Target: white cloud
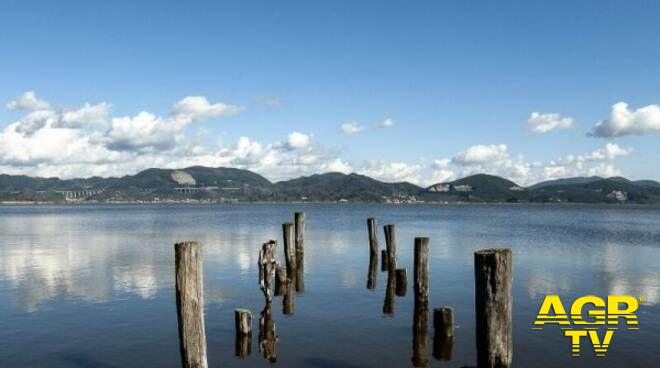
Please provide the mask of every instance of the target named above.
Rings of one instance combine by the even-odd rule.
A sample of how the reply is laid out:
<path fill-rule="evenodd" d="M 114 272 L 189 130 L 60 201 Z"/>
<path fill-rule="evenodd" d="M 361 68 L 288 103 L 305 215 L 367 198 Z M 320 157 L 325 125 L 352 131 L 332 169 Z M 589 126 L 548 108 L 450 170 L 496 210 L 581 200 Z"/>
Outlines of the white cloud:
<path fill-rule="evenodd" d="M 563 160 L 564 162 L 571 163 L 576 163 L 580 164 L 585 162 L 594 161 L 612 160 L 619 157 L 627 156 L 634 150 L 631 148 L 623 148 L 616 144 L 612 143 L 608 143 L 603 147 L 598 149 L 591 152 L 587 154 L 573 155 L 567 155 Z"/>
<path fill-rule="evenodd" d="M 59 117 L 55 112 L 48 110 L 36 110 L 38 111 L 33 111 L 21 118 L 17 123 L 16 127 L 16 131 L 23 134 L 30 135 L 43 128 L 47 125 L 53 125 L 58 121 Z"/>
<path fill-rule="evenodd" d="M 353 171 L 351 165 L 345 162 L 341 158 L 337 158 L 321 165 L 320 168 L 322 172 L 340 172 L 346 174 L 348 174 Z"/>
<path fill-rule="evenodd" d="M 532 112 L 527 122 L 528 128 L 531 132 L 542 134 L 556 130 L 569 128 L 573 125 L 574 119 L 570 117 L 564 117 L 557 113 L 546 113 Z"/>
<path fill-rule="evenodd" d="M 485 163 L 502 160 L 508 158 L 507 146 L 503 144 L 497 145 L 477 145 L 470 147 L 465 151 L 460 153 L 452 158 L 452 162 L 456 164 L 466 166 L 483 164 Z"/>
<path fill-rule="evenodd" d="M 348 122 L 341 125 L 340 128 L 341 131 L 346 134 L 355 134 L 361 132 L 365 130 L 365 127 L 364 127 L 360 125 L 356 122 Z"/>
<path fill-rule="evenodd" d="M 618 102 L 612 106 L 611 110 L 610 117 L 597 123 L 590 134 L 597 137 L 616 137 L 628 135 L 640 135 L 660 132 L 660 106 L 654 104 L 639 108 L 633 111 L 630 110 L 628 104 L 624 102 Z"/>
<path fill-rule="evenodd" d="M 309 135 L 303 133 L 297 132 L 293 132 L 288 135 L 288 146 L 293 149 L 297 149 L 302 148 L 309 146 L 311 140 Z"/>
<path fill-rule="evenodd" d="M 18 98 L 7 103 L 6 106 L 9 110 L 24 110 L 33 111 L 50 109 L 50 105 L 48 102 L 38 99 L 34 91 L 28 91 L 19 96 Z"/>
<path fill-rule="evenodd" d="M 76 110 L 63 112 L 60 120 L 56 124 L 57 127 L 75 128 L 80 128 L 90 124 L 103 124 L 108 121 L 111 105 L 105 102 L 94 105 L 88 103 Z"/>
<path fill-rule="evenodd" d="M 401 182 L 405 181 L 417 184 L 422 182 L 421 175 L 423 171 L 422 165 L 418 164 L 409 164 L 402 162 L 383 162 L 378 161 L 374 162 L 370 162 L 363 166 L 356 169 L 355 171 L 363 175 L 366 175 L 375 179 L 388 182 Z"/>
<path fill-rule="evenodd" d="M 226 104 L 221 102 L 211 104 L 205 96 L 187 96 L 173 105 L 172 112 L 172 116 L 175 121 L 185 125 L 193 120 L 223 116 L 228 116 L 235 115 L 243 111 L 245 109 L 240 106 Z"/>
<path fill-rule="evenodd" d="M 376 128 L 382 128 L 380 129 L 387 128 L 391 128 L 395 126 L 395 124 L 393 120 L 388 118 L 389 119 L 386 119 L 380 123 L 376 125 Z"/>
<path fill-rule="evenodd" d="M 597 165 L 588 169 L 588 176 L 595 176 L 608 177 L 621 176 L 622 172 L 617 168 L 610 164 L 601 163 Z"/>

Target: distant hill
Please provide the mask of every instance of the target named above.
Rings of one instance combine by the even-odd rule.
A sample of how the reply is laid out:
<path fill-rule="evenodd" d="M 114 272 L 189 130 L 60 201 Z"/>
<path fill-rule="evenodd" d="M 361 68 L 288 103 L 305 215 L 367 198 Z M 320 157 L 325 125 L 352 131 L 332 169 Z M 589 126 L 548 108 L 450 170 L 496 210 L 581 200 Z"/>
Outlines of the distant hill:
<path fill-rule="evenodd" d="M 74 201 L 95 201 L 104 202 L 127 201 L 220 201 L 306 201 L 315 202 L 338 201 L 363 202 L 485 202 L 502 203 L 506 202 L 575 203 L 660 203 L 660 183 L 650 180 L 631 181 L 625 178 L 580 177 L 546 181 L 525 188 L 507 179 L 492 175 L 479 174 L 425 188 L 406 182 L 388 183 L 358 174 L 329 173 L 312 175 L 274 183 L 260 175 L 248 170 L 221 167 L 215 168 L 194 166 L 181 169 L 147 169 L 134 175 L 106 178 L 95 177 L 80 179 L 38 178 L 24 176 L 0 175 L 0 201 L 42 201 L 51 202 Z"/>
<path fill-rule="evenodd" d="M 422 188 L 407 182 L 393 183 L 386 183 L 358 174 L 347 174 L 332 172 L 333 173 L 318 174 L 275 183 L 276 200 L 300 200 L 305 199 L 309 200 L 332 201 L 342 200 L 352 201 L 381 202 L 394 199 L 399 200 L 410 199 L 423 192 Z"/>
<path fill-rule="evenodd" d="M 489 202 L 517 202 L 526 200 L 529 195 L 528 190 L 507 179 L 496 176 L 484 174 L 476 174 L 452 182 L 436 184 L 427 188 L 427 192 L 432 193 L 439 198 L 445 197 L 446 200 L 454 199 L 466 201 Z"/>
<path fill-rule="evenodd" d="M 579 177 L 565 178 L 545 181 L 532 185 L 526 188 L 531 190 L 538 189 L 549 186 L 570 185 L 574 185 L 585 184 L 603 179 L 602 177 L 596 176 L 592 176 L 590 177 Z"/>
<path fill-rule="evenodd" d="M 652 187 L 641 185 L 624 178 L 616 177 L 591 181 L 584 183 L 547 185 L 533 191 L 529 201 L 538 202 L 559 202 L 582 203 L 652 203 L 660 201 L 660 187 Z"/>

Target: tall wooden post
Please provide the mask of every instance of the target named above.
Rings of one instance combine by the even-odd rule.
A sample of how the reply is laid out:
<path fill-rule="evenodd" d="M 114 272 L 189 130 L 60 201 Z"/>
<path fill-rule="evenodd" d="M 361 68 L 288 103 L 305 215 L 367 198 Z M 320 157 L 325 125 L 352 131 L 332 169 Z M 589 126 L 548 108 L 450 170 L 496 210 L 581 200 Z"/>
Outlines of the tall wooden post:
<path fill-rule="evenodd" d="M 374 218 L 367 218 L 368 239 L 369 237 L 370 255 L 373 257 L 378 257 L 378 250 L 377 227 L 377 220 Z"/>
<path fill-rule="evenodd" d="M 295 241 L 294 227 L 294 223 L 286 223 L 282 225 L 283 231 L 283 243 L 285 258 L 286 268 L 287 272 L 287 276 L 295 282 L 295 277 L 297 266 L 297 255 L 294 241 Z"/>
<path fill-rule="evenodd" d="M 414 242 L 414 306 L 413 329 L 413 351 L 412 362 L 415 367 L 424 367 L 428 366 L 427 350 L 428 324 L 429 313 L 428 308 L 429 286 L 429 251 L 428 247 L 429 239 L 417 237 Z"/>
<path fill-rule="evenodd" d="M 402 297 L 406 295 L 407 291 L 407 272 L 406 268 L 399 268 L 401 269 L 396 269 L 395 273 L 396 285 L 396 295 Z"/>
<path fill-rule="evenodd" d="M 381 271 L 388 271 L 389 267 L 388 262 L 388 255 L 387 250 L 381 250 Z"/>
<path fill-rule="evenodd" d="M 394 224 L 384 225 L 384 230 L 386 243 L 386 247 L 388 258 L 388 272 L 394 274 L 396 267 L 397 262 L 396 259 L 396 243 L 395 228 Z"/>
<path fill-rule="evenodd" d="M 296 260 L 296 270 L 295 285 L 296 291 L 300 292 L 304 292 L 304 249 L 305 227 L 305 212 L 297 212 L 294 214 L 295 232 L 295 238 Z"/>
<path fill-rule="evenodd" d="M 175 283 L 181 358 L 183 368 L 207 368 L 207 349 L 204 322 L 203 274 L 202 245 L 197 242 L 184 242 L 175 244 Z"/>
<path fill-rule="evenodd" d="M 377 222 L 375 218 L 367 218 L 367 225 L 369 241 L 369 246 L 370 250 L 369 255 L 369 267 L 367 283 L 367 288 L 372 290 L 376 288 L 377 273 L 378 253 L 377 226 Z"/>
<path fill-rule="evenodd" d="M 512 325 L 512 285 L 513 281 L 512 270 L 512 253 L 510 249 L 487 249 L 478 251 L 474 253 L 475 276 L 476 343 L 477 347 L 477 367 L 482 368 L 505 368 L 511 366 L 513 354 Z"/>

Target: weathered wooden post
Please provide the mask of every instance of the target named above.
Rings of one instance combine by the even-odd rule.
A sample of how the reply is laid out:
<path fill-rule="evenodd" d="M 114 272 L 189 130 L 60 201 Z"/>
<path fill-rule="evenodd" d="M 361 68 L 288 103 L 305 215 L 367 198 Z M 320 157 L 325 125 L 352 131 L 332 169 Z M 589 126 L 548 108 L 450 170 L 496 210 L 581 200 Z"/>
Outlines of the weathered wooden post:
<path fill-rule="evenodd" d="M 453 309 L 449 307 L 443 307 L 434 309 L 433 318 L 434 329 L 433 350 L 433 355 L 436 360 L 450 361 L 452 356 L 454 331 L 453 320 Z"/>
<path fill-rule="evenodd" d="M 297 212 L 294 214 L 295 232 L 295 238 L 296 260 L 297 264 L 296 265 L 295 287 L 297 292 L 304 292 L 304 249 L 305 227 L 305 212 Z"/>
<path fill-rule="evenodd" d="M 296 275 L 297 263 L 297 254 L 294 241 L 295 243 L 294 224 L 292 223 L 286 223 L 282 225 L 283 233 L 283 244 L 284 250 L 287 275 L 294 283 L 296 278 L 292 275 Z"/>
<path fill-rule="evenodd" d="M 279 296 L 283 295 L 287 286 L 288 281 L 287 276 L 287 271 L 286 267 L 282 266 L 277 266 L 275 273 L 275 296 Z"/>
<path fill-rule="evenodd" d="M 207 349 L 204 322 L 203 275 L 202 246 L 199 242 L 184 242 L 175 244 L 175 283 L 181 358 L 183 368 L 207 368 Z"/>
<path fill-rule="evenodd" d="M 262 249 L 260 250 L 258 262 L 259 270 L 259 283 L 267 304 L 268 306 L 272 301 L 273 291 L 276 263 L 275 255 L 276 241 L 274 240 L 270 240 L 262 245 Z"/>
<path fill-rule="evenodd" d="M 396 243 L 395 228 L 394 224 L 384 225 L 384 230 L 386 243 L 386 247 L 388 260 L 388 273 L 394 274 L 396 267 L 397 262 L 396 259 Z"/>
<path fill-rule="evenodd" d="M 370 254 L 369 257 L 369 270 L 367 282 L 367 289 L 375 289 L 376 287 L 377 272 L 378 254 L 378 249 L 377 230 L 376 232 L 377 224 L 377 220 L 374 218 L 367 218 L 367 225 L 369 241 Z"/>
<path fill-rule="evenodd" d="M 512 363 L 513 352 L 512 339 L 512 253 L 510 249 L 487 249 L 474 252 L 475 278 L 476 343 L 477 347 L 477 367 L 495 368 L 510 367 Z"/>
<path fill-rule="evenodd" d="M 396 269 L 395 273 L 396 285 L 396 295 L 401 297 L 406 295 L 407 291 L 407 270 L 404 268 L 398 268 L 400 269 Z"/>
<path fill-rule="evenodd" d="M 413 351 L 412 362 L 415 367 L 424 367 L 428 366 L 427 349 L 428 323 L 429 314 L 428 309 L 429 283 L 429 252 L 428 248 L 429 238 L 417 237 L 414 242 L 414 305 L 413 328 Z"/>
<path fill-rule="evenodd" d="M 286 285 L 284 289 L 283 304 L 283 315 L 294 315 L 295 304 L 294 302 L 295 298 L 295 287 L 293 283 L 288 279 Z"/>
<path fill-rule="evenodd" d="M 383 310 L 383 314 L 394 314 L 394 297 L 396 290 L 396 277 L 395 273 L 396 265 L 396 241 L 394 229 L 394 225 L 385 225 L 384 230 L 386 243 L 387 257 L 388 273 L 386 291 L 386 295 Z"/>
<path fill-rule="evenodd" d="M 370 254 L 373 258 L 378 256 L 378 251 L 377 226 L 377 220 L 374 218 L 367 218 L 367 223 L 369 242 L 370 250 Z"/>
<path fill-rule="evenodd" d="M 235 354 L 237 357 L 244 358 L 251 354 L 252 319 L 252 315 L 250 311 L 245 309 L 235 309 L 235 321 L 236 337 Z"/>
<path fill-rule="evenodd" d="M 386 250 L 381 250 L 381 271 L 386 271 L 389 269 L 388 260 L 388 255 Z"/>

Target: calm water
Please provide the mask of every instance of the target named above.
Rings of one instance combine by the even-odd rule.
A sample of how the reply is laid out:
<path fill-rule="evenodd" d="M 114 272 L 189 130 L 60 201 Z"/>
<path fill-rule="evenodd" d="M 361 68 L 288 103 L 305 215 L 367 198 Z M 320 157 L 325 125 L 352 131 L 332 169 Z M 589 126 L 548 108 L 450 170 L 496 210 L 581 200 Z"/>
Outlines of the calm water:
<path fill-rule="evenodd" d="M 295 296 L 295 313 L 291 316 L 282 315 L 281 298 L 276 298 L 273 312 L 278 336 L 276 365 L 284 367 L 411 367 L 412 341 L 412 284 L 406 297 L 396 298 L 394 316 L 382 315 L 386 274 L 379 271 L 376 290 L 366 290 L 368 267 L 367 216 L 377 216 L 380 225 L 394 222 L 397 226 L 399 267 L 406 267 L 412 280 L 412 245 L 414 236 L 430 236 L 430 307 L 454 306 L 457 329 L 451 362 L 438 362 L 431 357 L 432 341 L 428 343 L 430 366 L 456 367 L 475 364 L 473 250 L 484 247 L 507 246 L 514 250 L 514 361 L 518 367 L 544 366 L 658 367 L 660 332 L 660 210 L 647 208 L 504 206 L 277 205 L 165 206 L 2 206 L 0 214 L 0 367 L 173 367 L 180 366 L 174 289 L 173 243 L 184 240 L 200 240 L 205 246 L 205 284 L 207 343 L 210 366 L 251 367 L 268 365 L 257 348 L 257 320 L 264 303 L 257 282 L 257 254 L 261 243 L 268 239 L 278 239 L 278 255 L 282 260 L 281 223 L 291 221 L 295 209 L 307 212 L 305 292 Z M 617 331 L 606 358 L 595 358 L 590 346 L 584 340 L 581 359 L 571 358 L 569 340 L 558 330 L 531 331 L 531 326 L 543 298 L 547 293 L 558 294 L 568 301 L 582 295 L 629 294 L 646 298 L 639 310 L 640 331 Z M 235 359 L 233 309 L 249 308 L 254 314 L 252 355 L 244 360 Z M 381 228 L 378 241 L 385 246 Z"/>

